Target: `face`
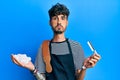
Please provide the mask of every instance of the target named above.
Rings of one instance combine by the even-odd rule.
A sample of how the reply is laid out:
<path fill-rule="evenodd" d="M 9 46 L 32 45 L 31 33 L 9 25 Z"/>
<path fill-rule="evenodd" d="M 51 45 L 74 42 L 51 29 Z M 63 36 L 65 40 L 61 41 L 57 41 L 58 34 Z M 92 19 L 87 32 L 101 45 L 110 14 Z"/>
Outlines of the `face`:
<path fill-rule="evenodd" d="M 68 23 L 67 16 L 65 15 L 56 15 L 58 16 L 53 16 L 50 21 L 50 24 L 55 34 L 59 34 L 63 33 L 66 29 Z"/>

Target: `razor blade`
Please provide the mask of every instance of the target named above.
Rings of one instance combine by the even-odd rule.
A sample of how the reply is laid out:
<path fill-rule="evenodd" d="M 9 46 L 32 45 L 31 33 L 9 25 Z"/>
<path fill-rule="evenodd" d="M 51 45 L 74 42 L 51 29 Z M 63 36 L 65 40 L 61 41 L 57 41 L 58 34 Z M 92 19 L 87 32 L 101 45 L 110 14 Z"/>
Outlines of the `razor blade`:
<path fill-rule="evenodd" d="M 89 40 L 87 43 L 93 53 L 97 53 L 97 52 Z"/>

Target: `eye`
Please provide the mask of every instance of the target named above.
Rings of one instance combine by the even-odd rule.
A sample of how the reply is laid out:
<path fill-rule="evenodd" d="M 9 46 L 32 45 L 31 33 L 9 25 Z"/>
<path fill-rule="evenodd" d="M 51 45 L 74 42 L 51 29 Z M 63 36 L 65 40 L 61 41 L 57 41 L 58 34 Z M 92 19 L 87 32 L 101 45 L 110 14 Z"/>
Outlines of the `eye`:
<path fill-rule="evenodd" d="M 67 18 L 65 16 L 61 16 L 61 19 L 64 20 Z"/>
<path fill-rule="evenodd" d="M 57 20 L 57 17 L 52 17 L 52 20 Z"/>

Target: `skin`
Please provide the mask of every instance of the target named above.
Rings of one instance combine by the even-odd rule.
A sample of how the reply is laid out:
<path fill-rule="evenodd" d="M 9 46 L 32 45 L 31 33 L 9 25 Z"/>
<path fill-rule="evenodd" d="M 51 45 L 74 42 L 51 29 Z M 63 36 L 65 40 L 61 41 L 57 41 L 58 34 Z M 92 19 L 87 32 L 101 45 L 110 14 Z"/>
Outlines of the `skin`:
<path fill-rule="evenodd" d="M 53 42 L 60 42 L 65 41 L 66 38 L 65 37 L 64 33 L 66 29 L 68 24 L 68 20 L 66 15 L 64 15 L 60 14 L 62 15 L 53 16 L 49 22 L 50 25 L 54 33 L 53 40 Z M 80 69 L 76 71 L 77 79 L 78 80 L 84 80 L 84 76 L 85 76 L 86 69 L 94 67 L 96 64 L 100 59 L 101 58 L 99 54 L 95 53 L 89 57 L 85 59 L 83 65 L 87 68 L 85 69 L 81 69 L 80 71 Z M 11 58 L 14 63 L 20 66 L 28 69 L 32 71 L 36 68 L 35 67 L 32 62 L 29 62 L 26 64 L 23 63 L 18 61 L 14 56 L 15 55 L 11 55 Z"/>
<path fill-rule="evenodd" d="M 61 42 L 65 40 L 65 38 L 64 33 L 68 24 L 67 16 L 63 15 L 59 15 L 57 16 L 53 16 L 51 20 L 50 19 L 50 24 L 53 30 L 54 34 L 53 38 L 53 42 Z M 63 33 L 59 34 L 55 33 L 54 31 L 61 31 Z"/>

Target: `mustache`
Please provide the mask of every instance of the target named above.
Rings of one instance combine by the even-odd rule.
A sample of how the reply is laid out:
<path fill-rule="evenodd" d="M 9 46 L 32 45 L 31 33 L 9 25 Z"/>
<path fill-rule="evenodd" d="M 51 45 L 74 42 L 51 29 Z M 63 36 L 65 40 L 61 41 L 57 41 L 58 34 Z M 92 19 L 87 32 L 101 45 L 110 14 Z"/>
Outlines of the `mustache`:
<path fill-rule="evenodd" d="M 63 27 L 59 22 L 56 27 L 55 25 L 55 28 L 59 26 Z"/>

